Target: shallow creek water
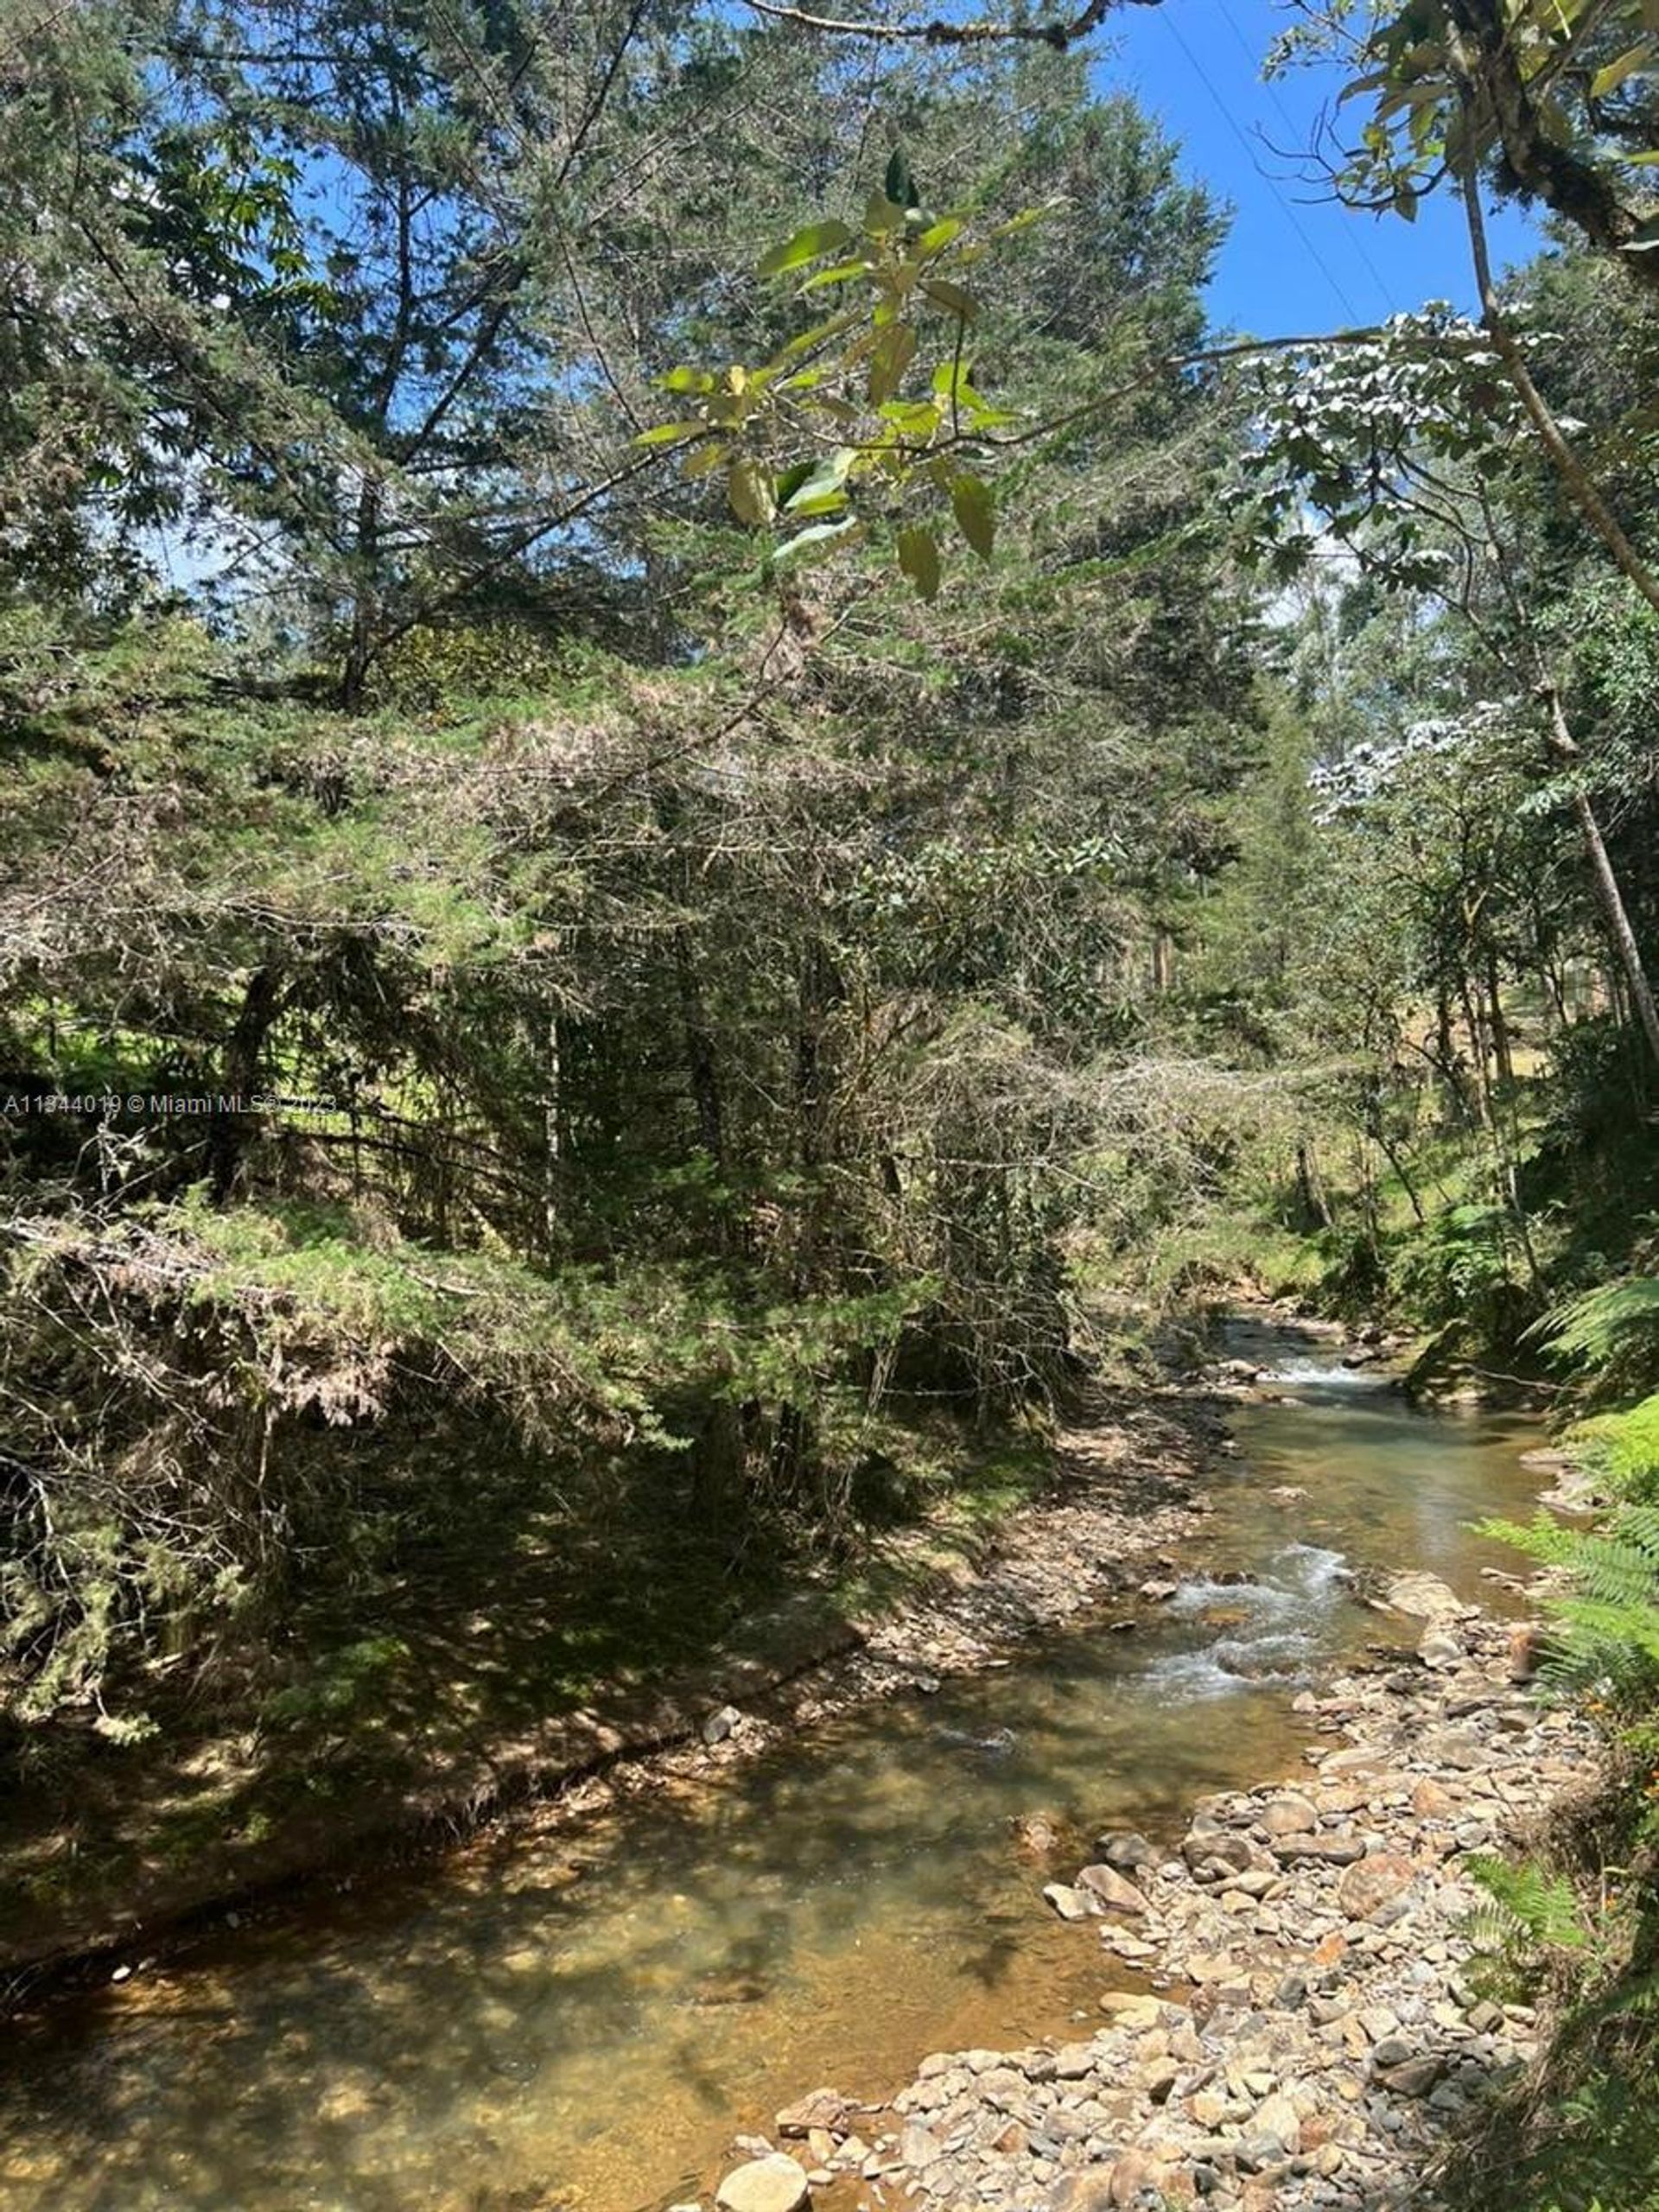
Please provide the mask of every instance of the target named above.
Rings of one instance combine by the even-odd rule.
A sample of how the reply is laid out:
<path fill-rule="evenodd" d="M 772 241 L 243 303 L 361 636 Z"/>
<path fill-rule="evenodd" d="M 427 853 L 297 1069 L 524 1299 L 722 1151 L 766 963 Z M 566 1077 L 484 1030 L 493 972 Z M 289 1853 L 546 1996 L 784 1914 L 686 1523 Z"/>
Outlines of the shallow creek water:
<path fill-rule="evenodd" d="M 1536 1432 L 1518 1418 L 1419 1411 L 1317 1340 L 1239 1320 L 1224 1348 L 1269 1368 L 1278 1396 L 1238 1408 L 1238 1454 L 1218 1467 L 1201 1554 L 1214 1576 L 1243 1569 L 1254 1582 L 1193 1581 L 1122 1635 L 1098 1620 L 1031 1646 L 1008 1668 L 861 1712 L 691 1792 L 645 1800 L 581 1839 L 527 1836 L 410 1878 L 364 1878 L 353 1896 L 200 1949 L 176 1968 L 138 1974 L 11 2037 L 0 2090 L 0 2212 L 632 2212 L 703 2190 L 734 2128 L 766 2129 L 776 2105 L 823 2082 L 874 2097 L 891 2091 L 930 2049 L 1023 2044 L 1096 2012 L 1101 1990 L 1128 1977 L 1102 1954 L 1094 1928 L 1061 1924 L 1039 1900 L 1043 1880 L 1071 1875 L 1098 1828 L 1128 1824 L 1173 1837 L 1193 1797 L 1294 1771 L 1303 1737 L 1290 1700 L 1311 1672 L 1390 1629 L 1348 1595 L 1341 1567 L 1429 1567 L 1471 1598 L 1491 1596 L 1480 1567 L 1510 1563 L 1466 1530 L 1474 1515 L 1522 1508 L 1538 1488 L 1518 1459 Z M 1049 1869 L 1020 1859 L 1010 1822 L 1039 1808 L 1073 1823 L 1077 1847 Z"/>

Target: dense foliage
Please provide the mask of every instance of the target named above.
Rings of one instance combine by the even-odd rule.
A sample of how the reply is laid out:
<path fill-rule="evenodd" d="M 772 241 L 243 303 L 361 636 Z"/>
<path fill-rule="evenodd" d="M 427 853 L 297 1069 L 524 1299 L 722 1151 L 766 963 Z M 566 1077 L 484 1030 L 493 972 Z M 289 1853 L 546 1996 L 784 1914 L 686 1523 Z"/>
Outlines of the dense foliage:
<path fill-rule="evenodd" d="M 1279 342 L 1208 332 L 1201 297 L 1224 219 L 1150 118 L 1091 73 L 1075 29 L 1016 17 L 965 42 L 912 10 L 810 36 L 781 12 L 658 0 L 92 0 L 9 14 L 0 79 L 0 1753 L 54 1812 L 215 1734 L 243 1783 L 273 1759 L 315 1796 L 449 1705 L 474 1736 L 697 1651 L 790 1579 L 855 1572 L 874 1530 L 939 1504 L 1111 1349 L 1123 1311 L 1250 1278 L 1421 1331 L 1423 1382 L 1538 1368 L 1554 1328 L 1567 1389 L 1639 1402 L 1595 1433 L 1627 1500 L 1593 1540 L 1532 1539 L 1585 1581 L 1564 1642 L 1640 1742 L 1653 1707 L 1652 1357 L 1659 809 L 1650 727 L 1659 662 L 1647 36 L 1624 6 L 1311 10 L 1286 54 L 1357 41 L 1360 138 L 1337 165 L 1340 189 L 1410 212 L 1429 190 L 1465 193 L 1481 320 L 1432 303 L 1377 330 Z M 1500 283 L 1484 265 L 1483 190 L 1554 210 L 1551 244 Z M 1559 1937 L 1560 1893 L 1515 1878 L 1510 1918 Z M 1607 1964 L 1609 1990 L 1647 1966 L 1642 1936 Z"/>
<path fill-rule="evenodd" d="M 375 1591 L 389 1607 L 444 1517 L 499 1491 L 504 1544 L 522 1512 L 693 1516 L 741 1574 L 896 1510 L 933 1457 L 906 1436 L 951 1410 L 982 1427 L 1052 1401 L 1077 1358 L 1066 1255 L 1103 1138 L 1141 1116 L 1112 1073 L 1179 907 L 1228 857 L 1217 810 L 1253 759 L 1252 604 L 1212 497 L 1232 417 L 1213 384 L 1147 390 L 1102 435 L 1079 423 L 1023 454 L 1001 521 L 956 485 L 980 578 L 929 618 L 887 568 L 891 517 L 808 571 L 773 556 L 760 505 L 654 432 L 677 357 L 741 359 L 785 332 L 774 245 L 798 211 L 912 194 L 901 129 L 938 204 L 1003 246 L 976 276 L 971 387 L 955 314 L 957 383 L 1033 423 L 1121 354 L 1193 344 L 1219 219 L 1146 118 L 1054 53 L 868 72 L 787 36 L 658 11 L 327 5 L 83 10 L 37 26 L 12 98 L 37 139 L 10 142 L 50 222 L 19 214 L 12 587 L 4 610 L 8 1251 L 7 1695 L 32 1745 L 53 1714 L 127 1738 L 200 1667 L 283 1682 Z"/>

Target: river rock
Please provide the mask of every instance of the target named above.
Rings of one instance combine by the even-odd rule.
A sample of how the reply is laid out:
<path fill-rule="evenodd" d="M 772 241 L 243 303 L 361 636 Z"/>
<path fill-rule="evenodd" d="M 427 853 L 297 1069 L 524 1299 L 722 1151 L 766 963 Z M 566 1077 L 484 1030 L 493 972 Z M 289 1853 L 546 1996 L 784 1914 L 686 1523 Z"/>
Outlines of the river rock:
<path fill-rule="evenodd" d="M 1064 2175 L 1048 2191 L 1043 2200 L 1044 2212 L 1112 2212 L 1115 2200 L 1111 2190 L 1115 2160 Z"/>
<path fill-rule="evenodd" d="M 1109 1865 L 1099 1863 L 1084 1867 L 1077 1877 L 1076 1889 L 1099 1901 L 1102 1909 L 1144 1917 L 1151 1910 L 1145 1895 L 1131 1882 Z"/>
<path fill-rule="evenodd" d="M 1181 2008 L 1166 2005 L 1156 1994 L 1117 1989 L 1103 1993 L 1099 2000 L 1102 2010 L 1111 2014 L 1120 2027 L 1134 2031 L 1156 2028 L 1165 2017 L 1181 2018 Z"/>
<path fill-rule="evenodd" d="M 1507 1674 L 1512 1682 L 1522 1684 L 1530 1682 L 1538 1672 L 1545 1650 L 1545 1631 L 1539 1623 L 1523 1623 L 1514 1627 L 1509 1631 L 1507 1651 Z"/>
<path fill-rule="evenodd" d="M 1386 1603 L 1395 1611 L 1425 1620 L 1459 1613 L 1463 1608 L 1455 1593 L 1443 1580 L 1428 1573 L 1413 1572 L 1394 1575 L 1385 1588 Z"/>
<path fill-rule="evenodd" d="M 1365 1845 L 1350 1831 L 1328 1833 L 1289 1834 L 1277 1839 L 1271 1847 L 1274 1858 L 1285 1865 L 1305 1861 L 1341 1866 L 1351 1866 L 1365 1857 Z"/>
<path fill-rule="evenodd" d="M 1395 2094 L 1414 2098 L 1424 2097 L 1435 2085 L 1444 2070 L 1444 2063 L 1437 2055 L 1426 2054 L 1378 2070 L 1378 2078 Z"/>
<path fill-rule="evenodd" d="M 720 2184 L 715 2201 L 721 2212 L 798 2212 L 810 2202 L 810 2187 L 805 2171 L 791 2156 L 775 2152 L 736 2167 Z"/>
<path fill-rule="evenodd" d="M 1043 1886 L 1041 1895 L 1063 1920 L 1076 1922 L 1090 1916 L 1091 1906 L 1089 1898 L 1080 1888 L 1054 1881 Z"/>
<path fill-rule="evenodd" d="M 1301 2122 L 1294 2105 L 1284 2094 L 1269 2094 L 1257 2107 L 1249 2125 L 1249 2133 L 1255 2138 L 1268 2138 L 1276 2146 L 1281 2156 L 1294 2156 L 1301 2147 Z"/>
<path fill-rule="evenodd" d="M 1338 1904 L 1351 1920 L 1371 1920 L 1398 1899 L 1412 1883 L 1416 1871 L 1410 1860 L 1399 1853 L 1372 1852 L 1345 1869 L 1338 1887 Z"/>
<path fill-rule="evenodd" d="M 820 2088 L 777 2112 L 774 2121 L 779 2134 L 786 2138 L 805 2138 L 814 2131 L 842 2132 L 851 2112 L 847 2099 L 833 2088 Z"/>
<path fill-rule="evenodd" d="M 1119 1871 L 1131 1871 L 1154 1863 L 1159 1855 L 1154 1847 L 1141 1834 L 1132 1831 L 1105 1834 L 1096 1840 L 1096 1849 L 1099 1859 Z"/>
<path fill-rule="evenodd" d="M 1023 1854 L 1035 1858 L 1043 1857 L 1056 1848 L 1060 1840 L 1059 1826 L 1053 1815 L 1039 1810 L 1015 1816 L 1013 1824 L 1017 1847 Z"/>
<path fill-rule="evenodd" d="M 898 2148 L 899 2158 L 907 2167 L 919 2171 L 936 2162 L 942 2156 L 942 2147 L 937 2137 L 929 2130 L 917 2122 L 911 2122 L 902 2130 Z"/>
<path fill-rule="evenodd" d="M 1432 1619 L 1421 1636 L 1416 1647 L 1418 1658 L 1426 1666 L 1436 1671 L 1453 1670 L 1462 1664 L 1466 1656 L 1463 1641 L 1447 1618 Z"/>
<path fill-rule="evenodd" d="M 1318 1823 L 1318 1812 L 1306 1798 L 1293 1792 L 1271 1800 L 1262 1808 L 1259 1816 L 1261 1825 L 1270 1837 L 1306 1834 L 1316 1829 Z"/>
<path fill-rule="evenodd" d="M 700 1732 L 703 1743 L 711 1747 L 724 1742 L 731 1737 L 744 1718 L 739 1709 L 729 1704 L 718 1708 L 704 1719 Z"/>
<path fill-rule="evenodd" d="M 1212 1822 L 1195 1823 L 1180 1844 L 1181 1853 L 1189 1867 L 1194 1870 L 1214 1862 L 1241 1872 L 1257 1863 L 1259 1853 L 1249 1837 L 1235 1831 L 1230 1832 Z"/>

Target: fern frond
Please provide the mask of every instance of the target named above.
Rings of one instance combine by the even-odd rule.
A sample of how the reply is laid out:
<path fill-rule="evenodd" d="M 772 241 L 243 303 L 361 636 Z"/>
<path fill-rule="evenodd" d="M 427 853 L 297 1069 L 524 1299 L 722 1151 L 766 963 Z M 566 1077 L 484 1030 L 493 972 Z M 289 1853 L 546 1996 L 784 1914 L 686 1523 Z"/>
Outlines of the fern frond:
<path fill-rule="evenodd" d="M 1577 1366 L 1605 1366 L 1623 1349 L 1633 1332 L 1659 1331 L 1659 1278 L 1628 1277 L 1585 1293 L 1545 1316 L 1535 1330 L 1562 1359 Z"/>
<path fill-rule="evenodd" d="M 1580 1533 L 1568 1529 L 1541 1510 L 1531 1522 L 1522 1524 L 1492 1517 L 1475 1524 L 1474 1533 L 1491 1541 L 1503 1543 L 1547 1564 L 1571 1565 L 1573 1546 L 1583 1540 Z"/>
<path fill-rule="evenodd" d="M 1512 1942 L 1518 1938 L 1538 1948 L 1581 1950 L 1589 1947 L 1592 1937 L 1580 1918 L 1573 1886 L 1564 1876 L 1551 1874 L 1532 1860 L 1510 1861 L 1489 1854 L 1473 1854 L 1465 1864 L 1471 1878 L 1486 1892 L 1490 1904 L 1471 1916 L 1471 1929 L 1482 1921 L 1503 1931 L 1501 1940 Z"/>

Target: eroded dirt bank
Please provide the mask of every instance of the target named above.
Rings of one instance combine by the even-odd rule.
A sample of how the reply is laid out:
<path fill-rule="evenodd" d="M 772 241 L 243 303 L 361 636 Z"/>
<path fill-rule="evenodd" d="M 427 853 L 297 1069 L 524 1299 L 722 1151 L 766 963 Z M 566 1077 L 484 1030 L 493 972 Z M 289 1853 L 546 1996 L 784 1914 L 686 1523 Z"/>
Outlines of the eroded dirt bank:
<path fill-rule="evenodd" d="M 820 2089 L 778 2115 L 775 2139 L 741 2139 L 745 2158 L 717 2193 L 729 2212 L 783 2212 L 820 2190 L 832 2204 L 1077 2212 L 1203 2202 L 1220 2212 L 1375 2212 L 1436 2205 L 1435 2171 L 1491 2089 L 1525 2068 L 1535 2049 L 1533 2015 L 1487 1999 L 1471 1980 L 1470 1854 L 1498 1847 L 1587 1775 L 1593 1746 L 1580 1719 L 1540 1706 L 1523 1681 L 1531 1660 L 1526 1632 L 1463 1605 L 1430 1575 L 1399 1577 L 1379 1630 L 1400 1648 L 1302 1694 L 1298 1704 L 1318 1736 L 1294 1781 L 1203 1800 L 1174 1852 L 1121 1833 L 1100 1838 L 1093 1863 L 1046 1894 L 1102 1958 L 1102 2024 L 1063 2044 L 937 2053 L 880 2109 Z"/>

